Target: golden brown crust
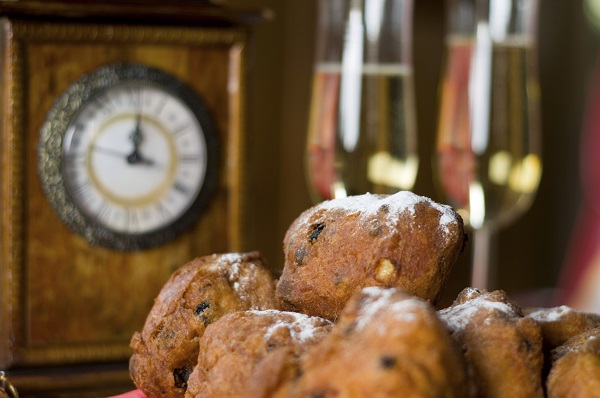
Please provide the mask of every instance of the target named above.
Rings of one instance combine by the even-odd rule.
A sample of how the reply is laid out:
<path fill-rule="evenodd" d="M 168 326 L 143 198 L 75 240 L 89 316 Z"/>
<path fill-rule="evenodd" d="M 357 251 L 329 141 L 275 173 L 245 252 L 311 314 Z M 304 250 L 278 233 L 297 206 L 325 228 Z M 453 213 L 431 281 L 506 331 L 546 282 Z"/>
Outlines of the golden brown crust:
<path fill-rule="evenodd" d="M 562 346 L 556 348 L 553 352 L 554 359 L 547 383 L 547 392 L 549 398 L 585 397 L 592 397 L 597 396 L 600 391 L 600 327 L 582 333 L 572 338 Z"/>
<path fill-rule="evenodd" d="M 274 396 L 295 398 L 306 397 L 396 397 L 400 396 L 437 397 L 463 397 L 465 382 L 464 364 L 460 353 L 430 304 L 397 288 L 367 287 L 353 296 L 329 335 L 320 343 L 311 348 L 302 359 L 302 375 Z"/>
<path fill-rule="evenodd" d="M 189 378 L 186 398 L 261 397 L 267 398 L 286 381 L 294 376 L 294 363 L 307 348 L 321 340 L 330 331 L 331 323 L 324 319 L 295 313 L 271 310 L 267 311 L 247 311 L 228 314 L 207 328 L 200 341 L 200 349 L 197 366 Z"/>
<path fill-rule="evenodd" d="M 585 351 L 597 351 L 600 347 L 600 327 L 585 331 L 571 338 L 562 345 L 556 348 L 552 352 L 552 360 L 555 362 L 570 352 Z"/>
<path fill-rule="evenodd" d="M 543 397 L 542 380 L 542 368 L 543 362 L 541 329 L 533 319 L 524 317 L 520 308 L 501 291 L 488 292 L 471 288 L 464 289 L 451 307 L 439 311 L 439 315 L 463 350 L 468 365 L 469 387 L 469 396 L 474 397 L 482 396 L 489 397 Z"/>
<path fill-rule="evenodd" d="M 367 194 L 324 202 L 302 213 L 292 224 L 286 234 L 284 241 L 285 264 L 282 275 L 277 285 L 277 295 L 283 308 L 335 320 L 352 294 L 367 286 L 400 287 L 432 303 L 438 300 L 449 273 L 463 247 L 464 234 L 462 219 L 450 208 L 409 192 L 400 192 L 392 196 Z"/>
<path fill-rule="evenodd" d="M 264 266 L 264 263 L 258 252 L 241 254 L 233 253 L 201 257 L 193 260 L 176 271 L 169 279 L 160 292 L 141 332 L 134 334 L 130 344 L 133 350 L 133 354 L 130 360 L 130 372 L 135 385 L 150 397 L 183 397 L 187 386 L 187 380 L 197 362 L 199 340 L 207 326 L 229 312 L 251 309 L 269 309 L 277 306 L 274 294 L 274 280 Z"/>
<path fill-rule="evenodd" d="M 300 364 L 299 362 L 301 355 L 296 354 L 290 347 L 280 347 L 269 354 L 267 358 L 259 362 L 253 372 L 252 376 L 248 380 L 245 387 L 246 389 L 244 396 L 248 398 L 267 398 L 288 397 L 286 386 L 301 373 Z"/>

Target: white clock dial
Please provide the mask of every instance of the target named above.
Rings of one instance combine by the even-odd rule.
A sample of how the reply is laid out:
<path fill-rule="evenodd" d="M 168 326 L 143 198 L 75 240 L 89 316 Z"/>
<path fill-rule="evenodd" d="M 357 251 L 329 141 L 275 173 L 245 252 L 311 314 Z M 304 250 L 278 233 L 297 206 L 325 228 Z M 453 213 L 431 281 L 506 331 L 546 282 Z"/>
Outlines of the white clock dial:
<path fill-rule="evenodd" d="M 59 112 L 57 117 L 66 127 L 53 130 L 50 123 L 46 135 L 60 136 L 62 144 L 57 153 L 62 160 L 60 168 L 53 171 L 61 177 L 60 191 L 64 191 L 67 209 L 73 207 L 86 229 L 85 235 L 99 236 L 111 245 L 123 239 L 141 236 L 131 247 L 145 246 L 144 237 L 152 237 L 152 242 L 172 236 L 186 215 L 198 205 L 214 162 L 215 142 L 207 129 L 206 114 L 199 112 L 200 103 L 168 75 L 136 66 L 108 69 L 120 79 L 108 83 L 96 76 L 99 88 L 82 94 L 81 102 L 65 124 L 66 117 Z M 68 212 L 63 218 L 70 218 L 73 212 Z M 42 142 L 42 150 L 50 148 Z M 47 188 L 47 192 L 52 196 L 52 190 Z M 104 69 L 96 73 L 106 74 Z"/>
<path fill-rule="evenodd" d="M 138 84 L 127 83 L 107 90 L 82 107 L 79 113 L 68 129 L 63 142 L 63 165 L 66 188 L 85 215 L 110 229 L 118 232 L 135 233 L 147 232 L 168 225 L 183 214 L 191 205 L 198 194 L 203 182 L 206 168 L 206 146 L 201 126 L 190 109 L 177 98 L 162 90 Z"/>

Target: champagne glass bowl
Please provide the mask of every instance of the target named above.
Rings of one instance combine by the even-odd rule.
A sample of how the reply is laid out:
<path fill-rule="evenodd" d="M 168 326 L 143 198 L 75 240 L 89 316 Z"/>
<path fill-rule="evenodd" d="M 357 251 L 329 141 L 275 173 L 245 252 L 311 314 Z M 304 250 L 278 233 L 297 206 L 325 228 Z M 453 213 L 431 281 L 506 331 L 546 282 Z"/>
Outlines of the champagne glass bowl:
<path fill-rule="evenodd" d="M 318 16 L 315 63 L 306 150 L 306 169 L 311 195 L 314 202 L 363 193 L 392 193 L 413 188 L 418 166 L 415 105 L 412 62 L 412 30 L 413 0 L 328 0 L 318 2 Z"/>
<path fill-rule="evenodd" d="M 441 95 L 434 162 L 437 180 L 447 202 L 458 210 L 465 222 L 473 231 L 473 259 L 471 285 L 478 288 L 489 288 L 494 271 L 490 261 L 490 244 L 495 232 L 521 215 L 531 206 L 541 177 L 542 168 L 541 153 L 539 89 L 537 74 L 536 34 L 537 0 L 446 0 L 447 17 L 446 60 L 440 91 Z"/>

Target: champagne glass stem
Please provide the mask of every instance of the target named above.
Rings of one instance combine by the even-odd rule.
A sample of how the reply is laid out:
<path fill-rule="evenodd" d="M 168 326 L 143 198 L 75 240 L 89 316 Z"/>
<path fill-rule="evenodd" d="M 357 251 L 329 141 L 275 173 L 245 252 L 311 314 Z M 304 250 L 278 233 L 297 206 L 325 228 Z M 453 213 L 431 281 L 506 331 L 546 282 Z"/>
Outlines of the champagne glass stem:
<path fill-rule="evenodd" d="M 492 230 L 488 227 L 480 227 L 482 228 L 475 229 L 473 235 L 474 244 L 473 249 L 473 261 L 471 279 L 471 286 L 480 289 L 489 289 L 490 277 L 491 258 L 490 254 L 491 250 Z"/>

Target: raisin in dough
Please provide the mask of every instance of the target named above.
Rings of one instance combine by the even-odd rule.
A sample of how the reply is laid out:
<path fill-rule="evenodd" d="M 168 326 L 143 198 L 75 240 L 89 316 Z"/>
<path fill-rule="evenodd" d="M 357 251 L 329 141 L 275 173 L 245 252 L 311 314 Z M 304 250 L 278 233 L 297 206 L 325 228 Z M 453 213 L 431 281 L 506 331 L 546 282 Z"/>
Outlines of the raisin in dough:
<path fill-rule="evenodd" d="M 199 350 L 199 339 L 204 333 L 207 326 L 229 312 L 252 309 L 269 309 L 276 308 L 276 301 L 274 295 L 274 280 L 266 268 L 259 253 L 254 252 L 243 254 L 231 253 L 198 258 L 183 266 L 172 275 L 160 292 L 141 332 L 135 332 L 130 343 L 133 353 L 130 362 L 130 372 L 135 385 L 149 397 L 183 397 L 187 387 L 187 380 L 196 364 Z"/>
<path fill-rule="evenodd" d="M 366 286 L 401 287 L 433 304 L 438 300 L 452 267 L 464 245 L 464 234 L 462 218 L 450 208 L 404 190 L 391 196 L 368 194 L 326 201 L 305 211 L 291 224 L 284 238 L 285 265 L 276 292 L 283 309 L 300 312 L 335 320 L 351 295 Z"/>

